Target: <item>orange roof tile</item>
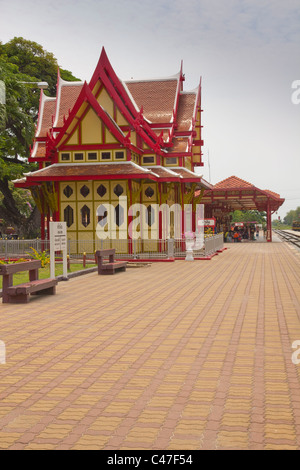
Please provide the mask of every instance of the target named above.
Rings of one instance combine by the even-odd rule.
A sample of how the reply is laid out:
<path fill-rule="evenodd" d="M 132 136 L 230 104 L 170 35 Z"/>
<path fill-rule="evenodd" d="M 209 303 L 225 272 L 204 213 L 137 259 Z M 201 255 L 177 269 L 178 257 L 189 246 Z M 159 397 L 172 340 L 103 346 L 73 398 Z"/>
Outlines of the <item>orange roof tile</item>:
<path fill-rule="evenodd" d="M 172 180 L 172 179 L 176 179 L 178 182 L 180 179 L 180 175 L 179 175 L 172 170 L 169 169 L 161 166 L 151 166 L 153 167 L 148 167 L 150 170 L 160 178 L 164 178 Z"/>
<path fill-rule="evenodd" d="M 63 117 L 68 115 L 69 112 L 73 107 L 79 95 L 83 85 L 71 85 L 70 83 L 61 86 L 61 92 L 60 99 L 58 104 L 59 108 L 57 111 L 57 119 L 56 127 L 62 127 L 64 123 L 63 121 Z"/>
<path fill-rule="evenodd" d="M 265 193 L 269 194 L 274 197 L 277 198 L 281 199 L 280 198 L 280 195 L 277 193 L 273 192 L 269 190 L 264 190 Z"/>
<path fill-rule="evenodd" d="M 233 189 L 238 188 L 236 189 L 243 188 L 252 188 L 255 186 L 250 183 L 246 181 L 235 176 L 231 176 L 213 186 L 213 189 Z"/>
<path fill-rule="evenodd" d="M 194 112 L 196 95 L 195 93 L 183 93 L 185 94 L 180 94 L 179 101 L 177 116 L 177 120 L 178 126 L 177 130 L 180 132 L 185 131 L 189 131 L 192 124 L 192 120 Z"/>
<path fill-rule="evenodd" d="M 42 169 L 25 175 L 29 179 L 37 182 L 45 180 L 51 180 L 53 178 L 60 178 L 64 180 L 72 179 L 75 177 L 88 177 L 92 179 L 96 179 L 103 176 L 116 176 L 120 178 L 124 177 L 125 178 L 131 175 L 139 176 L 145 178 L 149 175 L 155 176 L 147 168 L 143 168 L 131 162 L 113 164 L 115 163 L 75 164 L 54 164 Z"/>
<path fill-rule="evenodd" d="M 56 99 L 51 101 L 45 101 L 44 105 L 44 109 L 43 111 L 41 127 L 40 131 L 38 135 L 40 137 L 46 137 L 48 132 L 51 128 L 53 123 L 52 120 L 55 114 L 56 103 Z"/>
<path fill-rule="evenodd" d="M 172 121 L 174 105 L 175 101 L 178 83 L 178 79 L 172 79 L 168 80 L 135 81 L 125 82 L 127 87 L 140 110 L 143 106 L 143 114 L 146 119 L 154 123 L 168 123 Z"/>
<path fill-rule="evenodd" d="M 32 149 L 30 158 L 34 158 L 38 157 L 41 158 L 46 156 L 46 142 L 35 141 Z"/>
<path fill-rule="evenodd" d="M 168 152 L 168 154 L 177 153 L 186 153 L 188 149 L 188 138 L 173 138 L 172 143 L 173 141 L 173 147 L 170 148 Z"/>

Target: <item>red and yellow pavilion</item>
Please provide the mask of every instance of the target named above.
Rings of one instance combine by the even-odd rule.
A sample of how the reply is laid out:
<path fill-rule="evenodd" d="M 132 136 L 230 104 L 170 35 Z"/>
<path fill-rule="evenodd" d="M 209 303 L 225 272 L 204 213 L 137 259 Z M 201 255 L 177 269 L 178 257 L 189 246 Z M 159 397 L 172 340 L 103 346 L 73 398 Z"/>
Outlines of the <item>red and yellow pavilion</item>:
<path fill-rule="evenodd" d="M 166 78 L 123 81 L 116 76 L 103 47 L 99 61 L 90 82 L 67 82 L 58 77 L 56 97 L 48 97 L 41 91 L 39 114 L 35 137 L 31 151 L 30 161 L 39 163 L 39 170 L 24 175 L 23 179 L 16 182 L 16 186 L 30 188 L 40 211 L 42 220 L 66 221 L 70 240 L 95 240 L 97 224 L 107 225 L 109 231 L 109 221 L 104 216 L 107 203 L 115 208 L 114 221 L 117 228 L 116 238 L 127 239 L 128 215 L 120 210 L 119 198 L 126 195 L 128 208 L 135 203 L 142 203 L 148 208 L 153 204 L 180 204 L 183 211 L 184 205 L 199 202 L 205 189 L 210 189 L 211 185 L 195 172 L 195 168 L 202 165 L 201 84 L 193 91 L 183 91 L 184 76 L 182 66 L 176 75 Z M 155 217 L 147 216 L 141 236 L 149 224 L 157 239 L 162 238 L 161 213 Z M 41 224 L 42 238 L 45 237 L 45 223 Z M 196 189 L 200 190 L 200 196 L 195 200 Z"/>

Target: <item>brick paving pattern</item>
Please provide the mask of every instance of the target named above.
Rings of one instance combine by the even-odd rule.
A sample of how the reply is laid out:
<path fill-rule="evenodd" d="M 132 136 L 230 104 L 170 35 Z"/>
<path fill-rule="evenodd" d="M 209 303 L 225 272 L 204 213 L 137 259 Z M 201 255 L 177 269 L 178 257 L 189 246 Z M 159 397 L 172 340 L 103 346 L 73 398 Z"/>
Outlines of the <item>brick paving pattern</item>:
<path fill-rule="evenodd" d="M 292 343 L 300 338 L 300 254 L 285 243 L 259 244 L 228 244 L 229 249 L 210 261 L 153 263 L 151 267 L 131 269 L 113 276 L 88 275 L 58 284 L 56 296 L 32 298 L 28 305 L 0 305 L 0 340 L 6 344 L 6 364 L 0 364 L 0 449 L 104 449 L 108 450 L 143 449 L 151 450 L 244 449 L 300 449 L 300 366 L 292 363 Z"/>

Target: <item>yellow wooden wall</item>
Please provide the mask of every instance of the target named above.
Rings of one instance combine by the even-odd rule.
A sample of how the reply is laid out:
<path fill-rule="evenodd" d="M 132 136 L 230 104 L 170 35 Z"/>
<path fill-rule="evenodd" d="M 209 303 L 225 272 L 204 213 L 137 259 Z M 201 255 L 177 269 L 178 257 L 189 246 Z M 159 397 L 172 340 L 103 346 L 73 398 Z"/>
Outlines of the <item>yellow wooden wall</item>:
<path fill-rule="evenodd" d="M 128 238 L 128 211 L 130 203 L 130 197 L 128 187 L 128 182 L 125 180 L 104 180 L 102 181 L 92 181 L 60 182 L 60 219 L 66 221 L 68 211 L 72 212 L 73 220 L 69 220 L 69 226 L 67 227 L 68 239 L 75 241 L 79 240 L 79 246 L 70 251 L 82 253 L 83 251 L 92 252 L 100 248 L 101 244 L 100 240 L 98 241 L 97 231 L 98 217 L 100 213 L 100 207 L 109 212 L 110 219 L 103 228 L 105 232 L 108 232 L 109 228 L 115 225 L 115 211 L 109 211 L 109 207 L 114 208 L 121 204 L 123 211 L 123 219 L 119 225 L 115 227 L 115 232 L 107 233 L 110 239 L 115 239 L 119 240 L 120 252 L 126 253 L 128 248 L 125 242 Z M 145 212 L 141 217 L 141 223 L 139 224 L 140 238 L 149 240 L 144 242 L 143 249 L 152 251 L 156 249 L 157 244 L 153 240 L 159 239 L 159 215 L 158 208 L 159 200 L 157 183 L 143 182 L 145 183 L 133 183 L 133 190 L 140 193 L 134 202 L 141 202 L 146 210 L 152 203 L 153 222 L 150 229 L 145 219 Z M 127 206 L 124 199 L 127 196 Z M 105 242 L 107 249 L 109 241 Z M 96 239 L 96 243 L 92 242 Z"/>

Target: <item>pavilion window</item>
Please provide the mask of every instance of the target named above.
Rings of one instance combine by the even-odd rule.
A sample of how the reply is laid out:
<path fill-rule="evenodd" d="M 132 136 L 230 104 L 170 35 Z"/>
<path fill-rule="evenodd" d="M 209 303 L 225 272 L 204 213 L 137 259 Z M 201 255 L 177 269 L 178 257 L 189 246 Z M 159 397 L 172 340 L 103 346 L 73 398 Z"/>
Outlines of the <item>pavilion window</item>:
<path fill-rule="evenodd" d="M 80 190 L 81 195 L 85 198 L 89 195 L 90 191 L 88 187 L 85 185 L 81 187 Z"/>
<path fill-rule="evenodd" d="M 88 161 L 96 161 L 98 158 L 97 152 L 88 152 Z"/>
<path fill-rule="evenodd" d="M 70 161 L 71 159 L 70 153 L 62 153 L 61 156 L 61 161 Z"/>
<path fill-rule="evenodd" d="M 103 196 L 107 193 L 107 189 L 106 188 L 102 183 L 99 187 L 98 185 L 97 192 L 100 197 L 105 197 Z"/>
<path fill-rule="evenodd" d="M 152 187 L 151 189 L 150 185 L 145 191 L 145 196 L 146 194 L 147 198 L 151 199 L 153 196 L 155 192 L 154 191 Z"/>
<path fill-rule="evenodd" d="M 154 224 L 155 220 L 155 212 L 151 204 L 147 208 L 146 222 L 149 227 L 150 227 Z"/>
<path fill-rule="evenodd" d="M 73 225 L 74 221 L 74 212 L 72 207 L 68 205 L 64 210 L 64 221 L 66 222 L 67 226 L 67 227 L 71 227 Z"/>
<path fill-rule="evenodd" d="M 146 164 L 151 164 L 155 163 L 155 157 L 153 156 L 144 156 L 143 159 L 143 163 Z"/>
<path fill-rule="evenodd" d="M 83 226 L 86 227 L 90 224 L 90 210 L 85 204 L 81 209 L 81 221 Z"/>
<path fill-rule="evenodd" d="M 68 198 L 70 198 L 73 193 L 73 190 L 68 184 L 64 189 L 63 191 L 64 195 Z"/>
<path fill-rule="evenodd" d="M 118 227 L 120 227 L 124 222 L 124 211 L 123 207 L 118 204 L 115 208 L 115 222 Z"/>
<path fill-rule="evenodd" d="M 123 194 L 124 190 L 124 188 L 119 184 L 117 184 L 114 189 L 114 194 L 118 197 L 119 197 Z"/>
<path fill-rule="evenodd" d="M 84 159 L 84 154 L 82 153 L 74 153 L 74 161 L 83 161 Z"/>
<path fill-rule="evenodd" d="M 111 152 L 101 152 L 101 160 L 111 160 Z"/>
<path fill-rule="evenodd" d="M 107 223 L 108 212 L 105 208 L 105 206 L 101 205 L 97 210 L 97 220 L 99 224 L 101 227 L 105 227 L 105 226 Z M 99 215 L 100 214 L 102 215 Z"/>
<path fill-rule="evenodd" d="M 123 160 L 125 159 L 125 155 L 124 151 L 116 151 L 115 154 L 115 159 L 118 160 Z"/>
<path fill-rule="evenodd" d="M 165 161 L 166 165 L 178 165 L 178 158 L 176 157 L 166 157 Z"/>

